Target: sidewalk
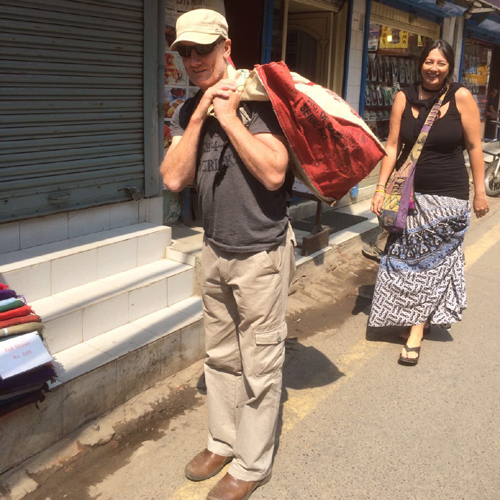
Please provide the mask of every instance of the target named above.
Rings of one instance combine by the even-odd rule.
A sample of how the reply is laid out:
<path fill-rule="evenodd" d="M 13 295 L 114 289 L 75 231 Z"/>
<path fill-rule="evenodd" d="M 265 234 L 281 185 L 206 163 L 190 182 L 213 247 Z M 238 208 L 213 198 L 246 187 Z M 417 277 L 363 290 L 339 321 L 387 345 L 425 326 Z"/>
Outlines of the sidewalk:
<path fill-rule="evenodd" d="M 348 242 L 378 227 L 378 222 L 377 218 L 370 210 L 370 200 L 366 200 L 339 208 L 334 207 L 323 212 L 322 221 L 331 212 L 339 213 L 348 216 L 356 216 L 356 223 L 349 225 L 343 229 L 330 234 L 328 246 L 307 257 L 301 256 L 301 250 L 298 246 L 295 253 L 297 269 L 310 262 L 316 261 L 333 250 L 335 246 Z M 201 256 L 201 252 L 203 237 L 203 231 L 201 227 L 189 227 L 177 225 L 172 225 L 173 237 L 172 249 L 193 256 L 199 261 Z M 309 232 L 295 228 L 293 229 L 300 247 L 301 238 Z M 366 219 L 361 222 L 357 222 L 358 217 Z M 311 217 L 307 214 L 306 219 L 301 219 L 298 223 Z M 295 207 L 291 207 L 292 213 Z M 296 226 L 295 221 L 291 225 Z"/>
<path fill-rule="evenodd" d="M 102 493 L 102 498 L 117 498 L 112 492 L 126 490 L 137 499 L 137 478 L 158 490 L 158 494 L 151 494 L 148 498 L 168 498 L 165 489 L 178 491 L 175 500 L 202 498 L 203 486 L 187 483 L 182 473 L 183 465 L 206 438 L 206 406 L 199 380 L 203 364 L 200 360 L 171 377 L 164 379 L 107 414 L 87 424 L 40 454 L 0 476 L 0 500 L 19 500 L 40 488 L 40 494 L 28 496 L 32 500 L 41 500 L 63 498 L 50 495 L 43 485 L 55 492 L 63 482 L 66 489 L 88 492 L 93 498 Z M 355 371 L 383 351 L 382 359 L 372 364 L 372 369 L 357 387 L 357 403 L 366 399 L 365 382 L 378 380 L 381 365 L 392 376 L 395 364 L 386 360 L 397 351 L 391 344 L 367 342 L 364 336 L 367 302 L 358 287 L 348 294 L 349 303 L 339 300 L 334 307 L 334 293 L 351 278 L 351 283 L 357 277 L 360 284 L 372 283 L 363 272 L 368 272 L 373 280 L 378 266 L 360 256 L 360 243 L 373 240 L 378 229 L 375 217 L 368 210 L 368 202 L 342 208 L 342 213 L 367 217 L 366 221 L 330 235 L 330 246 L 307 258 L 296 255 L 299 268 L 295 279 L 307 282 L 305 287 L 296 289 L 290 300 L 292 304 L 289 318 L 291 339 L 298 337 L 289 347 L 290 357 L 298 357 L 288 367 L 285 383 L 288 393 L 284 410 L 283 436 L 308 415 L 330 394 L 329 386 L 317 386 L 316 375 L 321 378 L 332 373 L 324 363 L 326 357 L 315 358 L 320 352 L 327 353 L 331 362 L 338 365 L 333 371 L 349 381 Z M 495 231 L 496 214 L 500 211 L 500 199 L 491 199 L 492 208 L 483 225 L 476 222 L 475 227 L 489 235 Z M 281 475 L 297 463 L 289 463 L 285 450 L 297 440 L 282 439 L 281 444 Z M 191 229 L 188 237 L 194 252 L 196 240 L 201 246 L 202 235 Z M 340 407 L 349 411 L 352 400 L 352 383 L 343 396 L 346 404 Z M 267 492 L 288 491 L 281 481 L 274 481 Z M 467 250 L 468 267 L 472 266 L 476 244 Z M 315 385 L 309 385 L 312 376 L 304 378 L 304 369 L 313 369 Z M 431 379 L 436 361 L 421 367 L 429 367 Z M 475 231 L 470 231 L 467 242 L 476 240 Z M 320 279 L 311 284 L 313 273 L 320 273 Z M 156 459 L 160 455 L 168 457 L 167 462 Z M 85 487 L 85 481 L 92 485 L 88 491 Z M 341 384 L 331 386 L 341 390 Z M 298 328 L 304 331 L 297 337 Z"/>
<path fill-rule="evenodd" d="M 171 391 L 172 384 L 177 387 L 182 386 L 190 379 L 195 379 L 199 374 L 202 361 L 198 361 L 175 376 L 161 381 L 150 389 L 114 409 L 109 413 L 87 424 L 44 451 L 0 476 L 0 500 L 8 498 L 19 500 L 39 487 L 46 474 L 50 475 L 50 469 L 54 472 L 77 457 L 96 446 L 102 445 L 120 436 L 127 434 L 127 430 L 135 427 L 144 419 L 154 418 L 163 412 L 163 406 L 178 406 L 179 402 Z M 369 200 L 331 211 L 346 216 L 345 220 L 359 220 L 347 216 L 361 217 L 366 220 L 345 228 L 330 235 L 328 246 L 307 257 L 302 257 L 300 248 L 296 248 L 296 262 L 298 271 L 294 282 L 296 287 L 301 286 L 326 271 L 328 266 L 334 266 L 346 260 L 342 254 L 347 245 L 374 240 L 376 235 L 367 234 L 378 227 L 376 218 L 369 210 Z M 201 228 L 190 228 L 182 226 L 173 226 L 173 242 L 168 252 L 181 252 L 195 258 L 198 274 L 203 237 Z M 307 232 L 295 230 L 298 241 Z M 199 293 L 199 278 L 194 292 Z M 3 496 L 4 491 L 10 491 L 9 497 Z"/>

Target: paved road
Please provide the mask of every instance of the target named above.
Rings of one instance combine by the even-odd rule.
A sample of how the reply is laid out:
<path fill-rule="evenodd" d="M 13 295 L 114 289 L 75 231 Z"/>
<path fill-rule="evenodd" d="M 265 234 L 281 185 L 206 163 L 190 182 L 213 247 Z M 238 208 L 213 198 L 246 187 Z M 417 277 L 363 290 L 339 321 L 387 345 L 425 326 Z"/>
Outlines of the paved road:
<path fill-rule="evenodd" d="M 272 481 L 252 495 L 252 500 L 274 499 L 377 500 L 500 500 L 500 403 L 499 392 L 500 372 L 498 304 L 500 300 L 500 200 L 491 200 L 492 210 L 486 219 L 474 222 L 466 238 L 468 307 L 462 323 L 453 325 L 450 332 L 435 327 L 422 347 L 420 363 L 415 367 L 399 367 L 397 360 L 401 347 L 394 332 L 375 335 L 366 328 L 369 297 L 377 266 L 359 256 L 359 248 L 346 248 L 344 263 L 330 268 L 312 285 L 303 279 L 290 299 L 290 330 L 292 339 L 288 341 L 282 421 Z M 191 483 L 182 476 L 185 463 L 204 446 L 206 433 L 206 409 L 204 397 L 193 390 L 200 372 L 200 363 L 181 376 L 192 402 L 159 425 L 145 423 L 140 431 L 126 442 L 112 442 L 88 455 L 49 480 L 36 492 L 25 498 L 32 500 L 87 499 L 112 500 L 202 500 L 218 478 L 202 483 Z"/>

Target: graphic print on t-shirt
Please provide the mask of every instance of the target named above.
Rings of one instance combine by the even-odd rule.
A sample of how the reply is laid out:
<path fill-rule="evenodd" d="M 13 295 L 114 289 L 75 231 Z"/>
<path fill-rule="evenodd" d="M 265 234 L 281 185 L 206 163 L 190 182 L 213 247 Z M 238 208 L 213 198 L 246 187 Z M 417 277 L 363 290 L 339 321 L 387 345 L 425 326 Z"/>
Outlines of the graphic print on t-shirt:
<path fill-rule="evenodd" d="M 203 155 L 200 164 L 199 171 L 206 173 L 207 172 L 214 172 L 219 171 L 219 167 L 220 155 L 225 144 L 225 142 L 219 137 L 215 137 L 215 140 L 208 142 L 204 142 L 202 149 Z M 216 153 L 218 155 L 213 155 L 212 153 Z"/>

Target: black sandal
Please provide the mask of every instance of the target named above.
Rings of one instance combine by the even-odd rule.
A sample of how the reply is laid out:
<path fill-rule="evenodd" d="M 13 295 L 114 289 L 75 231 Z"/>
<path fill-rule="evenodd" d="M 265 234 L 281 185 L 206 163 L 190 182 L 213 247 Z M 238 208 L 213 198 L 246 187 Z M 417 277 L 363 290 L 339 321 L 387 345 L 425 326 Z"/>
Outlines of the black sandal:
<path fill-rule="evenodd" d="M 420 356 L 420 352 L 421 346 L 417 347 L 410 347 L 406 345 L 405 344 L 404 348 L 408 354 L 410 352 L 415 352 L 419 355 L 418 356 L 414 358 L 410 358 L 402 356 L 402 354 L 400 354 L 399 359 L 399 363 L 401 364 L 414 366 L 418 363 Z"/>

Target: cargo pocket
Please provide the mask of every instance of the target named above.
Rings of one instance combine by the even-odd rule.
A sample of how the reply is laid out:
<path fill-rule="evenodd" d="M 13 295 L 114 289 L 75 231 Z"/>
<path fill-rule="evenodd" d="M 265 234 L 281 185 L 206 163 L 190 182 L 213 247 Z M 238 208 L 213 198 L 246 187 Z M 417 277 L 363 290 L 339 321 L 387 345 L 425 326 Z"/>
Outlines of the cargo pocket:
<path fill-rule="evenodd" d="M 285 351 L 284 346 L 284 342 L 287 335 L 287 324 L 284 322 L 278 326 L 271 328 L 257 328 L 254 330 L 255 336 L 255 343 L 254 372 L 257 376 L 270 374 L 281 368 L 284 360 Z"/>

